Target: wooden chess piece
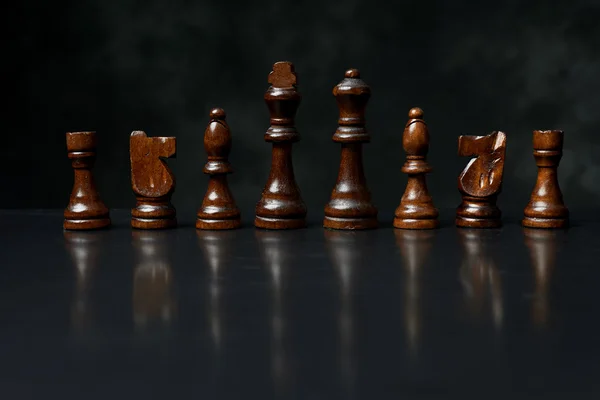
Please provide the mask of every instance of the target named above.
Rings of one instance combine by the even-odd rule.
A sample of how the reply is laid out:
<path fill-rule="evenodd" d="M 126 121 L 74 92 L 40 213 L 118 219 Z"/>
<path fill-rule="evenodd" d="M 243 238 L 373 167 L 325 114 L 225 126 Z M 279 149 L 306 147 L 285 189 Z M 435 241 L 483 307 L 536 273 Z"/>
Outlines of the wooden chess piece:
<path fill-rule="evenodd" d="M 403 147 L 407 155 L 405 163 L 402 168 L 402 172 L 408 175 L 407 187 L 400 203 L 395 212 L 393 227 L 403 229 L 431 229 L 439 227 L 438 210 L 434 207 L 432 199 L 428 191 L 426 180 L 426 174 L 432 170 L 426 160 L 429 147 L 429 135 L 427 126 L 423 119 L 423 111 L 419 108 L 412 108 L 409 112 L 409 120 L 404 130 L 403 139 Z"/>
<path fill-rule="evenodd" d="M 264 98 L 270 112 L 270 121 L 271 125 L 264 137 L 265 141 L 272 142 L 272 157 L 271 170 L 261 198 L 256 207 L 255 227 L 270 229 L 292 229 L 305 227 L 307 210 L 295 179 L 292 161 L 292 144 L 300 140 L 300 136 L 294 125 L 295 114 L 301 100 L 301 96 L 296 87 L 297 83 L 297 78 L 292 62 L 278 62 L 273 65 L 273 69 L 267 80 L 271 85 L 265 93 Z"/>
<path fill-rule="evenodd" d="M 348 69 L 345 74 L 345 79 L 332 89 L 339 108 L 338 128 L 333 136 L 333 141 L 341 144 L 341 157 L 338 177 L 329 202 L 325 208 L 323 227 L 333 229 L 372 229 L 378 226 L 376 207 L 371 202 L 371 195 L 367 186 L 363 167 L 362 144 L 370 142 L 370 136 L 365 126 L 365 109 L 371 94 L 370 87 L 361 80 L 359 69 Z"/>
<path fill-rule="evenodd" d="M 175 189 L 175 177 L 166 163 L 165 158 L 174 158 L 176 153 L 176 137 L 156 137 L 148 138 L 144 131 L 135 131 L 131 133 L 130 142 L 131 178 L 133 191 L 136 195 L 136 207 L 132 209 L 132 215 L 131 224 L 133 228 L 144 229 L 154 229 L 169 228 L 177 226 L 176 211 L 170 201 L 172 194 Z"/>
<path fill-rule="evenodd" d="M 523 225 L 532 228 L 566 228 L 569 224 L 569 211 L 564 203 L 557 175 L 558 166 L 562 157 L 564 131 L 556 130 L 549 130 L 545 131 L 535 130 L 533 134 L 533 153 L 538 169 L 537 180 L 529 202 L 524 211 Z"/>
<path fill-rule="evenodd" d="M 196 229 L 212 229 L 217 230 L 238 228 L 241 224 L 240 213 L 228 185 L 227 174 L 234 172 L 228 159 L 231 148 L 231 135 L 229 127 L 225 120 L 226 116 L 225 111 L 219 107 L 210 111 L 210 123 L 205 131 L 204 140 L 205 149 L 208 156 L 208 161 L 204 168 L 204 173 L 210 175 L 207 191 L 200 208 L 197 213 Z"/>
<path fill-rule="evenodd" d="M 71 160 L 74 171 L 74 182 L 69 203 L 64 212 L 64 220 L 63 227 L 67 230 L 88 230 L 104 228 L 110 226 L 111 222 L 109 215 L 109 210 L 102 201 L 96 188 L 94 177 L 92 171 L 96 156 L 96 132 L 67 132 L 66 137 L 68 156 Z"/>
<path fill-rule="evenodd" d="M 506 145 L 506 133 L 495 131 L 485 136 L 460 136 L 458 143 L 458 156 L 477 156 L 471 160 L 458 178 L 458 188 L 462 196 L 462 202 L 457 209 L 456 216 L 456 225 L 460 227 L 479 228 L 493 228 L 501 226 L 501 212 L 496 203 L 498 195 L 501 191 Z"/>

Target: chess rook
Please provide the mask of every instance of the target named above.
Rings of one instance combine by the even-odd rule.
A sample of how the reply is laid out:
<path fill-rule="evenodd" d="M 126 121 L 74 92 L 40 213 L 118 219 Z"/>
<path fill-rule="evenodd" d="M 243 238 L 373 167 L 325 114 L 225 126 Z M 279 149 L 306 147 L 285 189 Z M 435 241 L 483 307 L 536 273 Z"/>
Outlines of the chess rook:
<path fill-rule="evenodd" d="M 371 196 L 367 185 L 363 167 L 362 144 L 370 142 L 370 136 L 365 126 L 365 109 L 371 94 L 370 87 L 363 82 L 357 69 L 348 69 L 345 74 L 345 78 L 333 89 L 333 94 L 336 98 L 339 110 L 338 128 L 333 136 L 333 141 L 341 144 L 341 157 L 337 181 L 333 189 L 329 203 L 325 207 L 324 227 L 332 229 L 372 229 L 378 226 L 376 207 L 371 202 Z"/>
<path fill-rule="evenodd" d="M 402 172 L 408 175 L 407 185 L 399 206 L 395 209 L 394 227 L 402 229 L 431 229 L 439 227 L 438 210 L 434 207 L 432 199 L 428 191 L 426 180 L 426 174 L 432 171 L 426 160 L 429 147 L 429 135 L 427 126 L 423 119 L 423 111 L 419 108 L 413 108 L 408 112 L 409 119 L 404 130 L 403 139 L 403 147 L 407 155 L 405 163 L 402 168 Z"/>
<path fill-rule="evenodd" d="M 136 207 L 132 209 L 132 215 L 131 224 L 133 228 L 144 229 L 159 229 L 175 227 L 177 224 L 176 211 L 170 201 L 172 194 L 175 189 L 175 176 L 166 164 L 165 158 L 174 158 L 176 153 L 176 139 L 172 137 L 148 137 L 144 131 L 133 131 L 130 138 L 130 152 L 132 189 L 136 195 Z"/>
<path fill-rule="evenodd" d="M 524 211 L 523 225 L 532 228 L 566 228 L 569 224 L 569 212 L 564 203 L 557 175 L 558 166 L 562 157 L 563 140 L 564 134 L 559 130 L 549 130 L 545 131 L 535 130 L 533 134 L 533 153 L 538 169 L 537 180 L 529 202 Z"/>
<path fill-rule="evenodd" d="M 504 132 L 496 131 L 486 136 L 460 136 L 458 143 L 458 156 L 477 156 L 468 163 L 458 179 L 458 188 L 462 196 L 462 202 L 456 210 L 456 225 L 460 227 L 477 228 L 495 228 L 501 226 L 501 212 L 496 203 L 498 195 L 501 191 L 506 145 L 506 136 Z"/>
<path fill-rule="evenodd" d="M 264 98 L 269 109 L 271 125 L 264 137 L 265 141 L 272 143 L 272 159 L 270 173 L 261 198 L 256 207 L 255 226 L 259 228 L 270 229 L 292 229 L 305 227 L 307 210 L 295 179 L 292 161 L 292 143 L 299 141 L 300 137 L 294 125 L 295 114 L 301 100 L 301 96 L 296 87 L 297 79 L 293 64 L 289 62 L 276 62 L 267 80 L 271 85 L 265 93 Z"/>
<path fill-rule="evenodd" d="M 230 130 L 226 120 L 226 115 L 224 109 L 216 108 L 210 111 L 210 121 L 204 135 L 204 147 L 209 159 L 204 168 L 204 173 L 210 175 L 207 191 L 200 208 L 197 213 L 196 228 L 201 229 L 232 229 L 240 227 L 240 213 L 228 185 L 227 177 L 233 170 L 228 160 L 232 142 Z"/>
<path fill-rule="evenodd" d="M 102 201 L 96 188 L 92 171 L 96 156 L 96 132 L 67 132 L 66 137 L 68 156 L 71 160 L 74 171 L 74 184 L 71 193 L 69 203 L 64 212 L 64 219 L 63 228 L 69 230 L 88 230 L 104 228 L 110 226 L 109 210 Z"/>

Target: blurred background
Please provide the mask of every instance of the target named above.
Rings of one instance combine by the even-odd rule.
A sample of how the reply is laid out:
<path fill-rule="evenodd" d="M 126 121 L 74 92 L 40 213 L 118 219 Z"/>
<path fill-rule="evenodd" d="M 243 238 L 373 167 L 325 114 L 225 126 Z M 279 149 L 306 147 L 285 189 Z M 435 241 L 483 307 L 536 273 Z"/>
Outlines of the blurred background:
<path fill-rule="evenodd" d="M 270 121 L 263 98 L 272 64 L 282 59 L 294 62 L 303 99 L 297 115 L 297 127 L 302 137 L 293 152 L 296 177 L 309 210 L 309 219 L 319 220 L 337 177 L 340 147 L 330 140 L 337 126 L 338 109 L 331 91 L 350 67 L 358 68 L 373 91 L 366 118 L 373 140 L 364 147 L 366 176 L 375 202 L 383 215 L 391 215 L 402 195 L 407 178 L 399 171 L 404 161 L 401 139 L 409 108 L 423 107 L 431 136 L 429 160 L 435 171 L 428 177 L 430 191 L 438 208 L 455 207 L 460 201 L 456 180 L 468 160 L 456 156 L 458 135 L 481 135 L 500 129 L 508 134 L 503 192 L 498 203 L 505 213 L 519 216 L 527 202 L 537 175 L 530 142 L 533 129 L 561 129 L 565 131 L 564 155 L 559 176 L 566 203 L 572 209 L 596 206 L 600 201 L 600 73 L 600 3 L 594 0 L 482 2 L 476 1 L 304 1 L 294 0 L 230 2 L 173 0 L 67 1 L 31 0 L 11 3 L 2 16 L 4 61 L 1 65 L 7 104 L 3 107 L 1 156 L 2 190 L 0 208 L 63 208 L 68 202 L 73 176 L 63 136 L 68 131 L 97 130 L 99 142 L 95 175 L 102 198 L 110 208 L 129 208 L 136 202 L 130 186 L 128 137 L 132 130 L 144 130 L 151 136 L 177 136 L 178 158 L 168 161 L 178 180 L 173 202 L 182 218 L 192 219 L 206 189 L 207 177 L 201 172 L 206 161 L 202 138 L 211 107 L 224 107 L 232 131 L 233 147 L 230 159 L 236 171 L 229 182 L 246 221 L 251 218 L 270 168 L 270 145 L 262 140 Z"/>

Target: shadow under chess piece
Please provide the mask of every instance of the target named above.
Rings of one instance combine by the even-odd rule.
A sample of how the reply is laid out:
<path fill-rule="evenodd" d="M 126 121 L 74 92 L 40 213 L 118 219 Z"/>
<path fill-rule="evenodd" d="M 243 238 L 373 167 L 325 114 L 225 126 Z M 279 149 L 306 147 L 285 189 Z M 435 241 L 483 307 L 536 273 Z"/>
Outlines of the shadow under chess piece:
<path fill-rule="evenodd" d="M 493 230 L 463 229 L 458 231 L 461 243 L 464 249 L 463 261 L 460 268 L 460 280 L 464 288 L 470 310 L 473 315 L 480 318 L 485 311 L 488 295 L 491 301 L 491 313 L 495 327 L 499 328 L 503 325 L 504 311 L 501 276 L 496 266 L 494 259 L 489 250 L 491 244 L 495 242 L 499 231 Z"/>
<path fill-rule="evenodd" d="M 458 143 L 458 156 L 477 156 L 468 163 L 458 179 L 458 188 L 462 196 L 462 202 L 456 210 L 456 225 L 460 227 L 475 228 L 494 228 L 502 226 L 501 212 L 496 203 L 498 196 L 501 191 L 506 147 L 506 136 L 504 132 L 496 131 L 486 136 L 460 136 Z"/>
<path fill-rule="evenodd" d="M 219 352 L 224 335 L 223 318 L 223 285 L 222 281 L 225 274 L 227 266 L 232 262 L 232 251 L 235 245 L 236 233 L 229 231 L 198 230 L 197 235 L 199 244 L 204 254 L 207 263 L 209 267 L 207 283 L 209 287 L 208 293 L 209 297 L 209 308 L 207 313 L 215 350 Z"/>
<path fill-rule="evenodd" d="M 103 249 L 103 242 L 104 235 L 100 232 L 87 232 L 65 231 L 64 236 L 66 249 L 70 255 L 75 271 L 76 276 L 75 281 L 75 291 L 71 311 L 71 322 L 74 329 L 77 333 L 83 333 L 92 329 L 93 325 L 93 317 L 91 307 L 91 297 L 92 285 L 98 265 L 100 255 Z"/>
<path fill-rule="evenodd" d="M 307 210 L 295 179 L 292 161 L 292 144 L 300 140 L 300 136 L 295 127 L 295 115 L 301 100 L 301 96 L 297 89 L 297 78 L 292 62 L 278 62 L 273 65 L 273 69 L 267 80 L 271 85 L 265 93 L 264 98 L 269 109 L 271 125 L 264 137 L 265 141 L 272 142 L 272 157 L 270 174 L 263 190 L 261 198 L 256 207 L 255 226 L 259 228 L 270 229 L 293 229 L 305 227 Z"/>
<path fill-rule="evenodd" d="M 110 226 L 111 222 L 108 209 L 102 201 L 96 187 L 92 170 L 96 157 L 96 132 L 67 132 L 66 137 L 68 156 L 71 160 L 74 171 L 74 183 L 68 205 L 64 212 L 64 219 L 63 228 L 69 230 L 88 230 L 104 228 Z"/>
<path fill-rule="evenodd" d="M 134 322 L 137 328 L 146 328 L 154 325 L 169 326 L 174 318 L 176 311 L 176 303 L 173 291 L 173 276 L 168 249 L 167 232 L 153 231 L 143 231 L 133 230 L 132 234 L 135 257 L 133 284 L 133 306 Z"/>
<path fill-rule="evenodd" d="M 370 87 L 361 79 L 359 69 L 350 69 L 345 72 L 345 77 L 333 90 L 339 109 L 338 128 L 333 136 L 333 141 L 341 144 L 341 156 L 338 176 L 329 203 L 325 206 L 324 228 L 349 230 L 360 229 L 372 229 L 378 226 L 377 215 L 378 211 L 371 201 L 371 195 L 367 185 L 363 164 L 362 145 L 370 141 L 370 136 L 365 126 L 365 109 L 371 94 Z"/>
<path fill-rule="evenodd" d="M 395 230 L 396 242 L 402 256 L 405 275 L 405 284 L 404 291 L 405 295 L 404 320 L 408 343 L 409 348 L 413 355 L 417 355 L 422 328 L 422 322 L 420 306 L 421 298 L 421 287 L 420 276 L 426 263 L 433 244 L 433 240 L 435 236 L 435 232 L 426 230 L 400 230 Z"/>
<path fill-rule="evenodd" d="M 558 180 L 558 168 L 562 155 L 564 132 L 557 130 L 550 130 L 546 131 L 536 130 L 533 133 L 533 153 L 538 169 L 537 180 L 529 202 L 524 211 L 524 218 L 522 223 L 525 227 L 536 228 L 566 228 L 569 224 L 569 212 L 564 203 Z"/>
<path fill-rule="evenodd" d="M 241 224 L 240 213 L 228 185 L 227 174 L 234 172 L 228 160 L 232 142 L 230 130 L 226 120 L 226 115 L 224 109 L 216 108 L 210 111 L 210 121 L 204 135 L 204 144 L 208 159 L 203 172 L 210 175 L 207 191 L 197 215 L 196 228 L 200 229 L 217 230 L 238 228 Z"/>
<path fill-rule="evenodd" d="M 433 229 L 439 227 L 438 210 L 434 207 L 432 199 L 428 191 L 426 180 L 426 174 L 432 170 L 426 160 L 429 147 L 429 135 L 427 126 L 423 119 L 423 111 L 419 108 L 413 108 L 408 112 L 409 119 L 403 134 L 403 147 L 407 155 L 405 163 L 402 168 L 402 172 L 408 175 L 407 185 L 400 203 L 395 212 L 393 227 L 403 229 Z"/>
<path fill-rule="evenodd" d="M 136 195 L 136 207 L 132 209 L 131 227 L 141 229 L 159 229 L 175 227 L 177 224 L 176 211 L 170 201 L 175 188 L 175 177 L 165 161 L 166 158 L 174 158 L 176 154 L 176 137 L 148 137 L 144 131 L 133 131 L 130 138 L 130 152 L 132 189 Z"/>
<path fill-rule="evenodd" d="M 535 325 L 542 326 L 546 326 L 548 322 L 550 313 L 550 291 L 552 276 L 556 267 L 556 257 L 559 250 L 559 246 L 566 238 L 565 232 L 561 231 L 524 228 L 525 245 L 529 248 L 532 266 L 534 271 L 535 283 L 535 292 L 532 302 L 532 318 Z"/>

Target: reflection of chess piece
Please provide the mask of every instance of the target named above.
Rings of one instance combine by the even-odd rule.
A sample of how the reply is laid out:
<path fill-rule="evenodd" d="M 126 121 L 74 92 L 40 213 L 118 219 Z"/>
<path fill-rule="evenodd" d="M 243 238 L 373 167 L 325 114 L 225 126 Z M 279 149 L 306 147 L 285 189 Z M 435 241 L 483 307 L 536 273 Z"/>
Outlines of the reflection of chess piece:
<path fill-rule="evenodd" d="M 456 225 L 460 227 L 473 228 L 493 228 L 501 226 L 501 212 L 496 204 L 497 198 L 501 191 L 506 147 L 506 135 L 502 132 L 497 131 L 485 136 L 460 136 L 458 143 L 458 156 L 476 156 L 467 165 L 458 178 L 458 188 L 462 196 L 462 201 L 456 212 Z"/>
<path fill-rule="evenodd" d="M 566 236 L 564 231 L 556 230 L 548 230 L 524 228 L 525 242 L 530 251 L 531 260 L 535 278 L 535 293 L 532 303 L 532 318 L 535 325 L 544 326 L 548 323 L 550 313 L 549 296 L 552 275 L 555 268 L 558 246 Z"/>
<path fill-rule="evenodd" d="M 197 230 L 197 234 L 200 246 L 204 253 L 206 261 L 209 267 L 207 282 L 209 286 L 209 308 L 208 310 L 209 322 L 214 345 L 217 352 L 219 351 L 223 337 L 222 305 L 223 288 L 222 279 L 225 275 L 227 266 L 230 262 L 232 249 L 237 233 L 233 231 L 201 230 Z"/>
<path fill-rule="evenodd" d="M 290 281 L 290 275 L 294 260 L 292 254 L 297 252 L 296 248 L 299 236 L 302 231 L 288 231 L 284 232 L 264 230 L 257 230 L 256 235 L 267 270 L 270 277 L 272 290 L 271 325 L 272 332 L 271 343 L 271 357 L 272 375 L 276 386 L 277 394 L 281 394 L 289 383 L 289 377 L 291 376 L 289 356 L 285 350 L 285 343 L 289 340 L 286 328 L 287 323 L 286 316 L 286 306 L 284 294 Z"/>
<path fill-rule="evenodd" d="M 367 244 L 364 239 L 364 232 L 325 230 L 324 233 L 328 250 L 340 283 L 340 306 L 338 318 L 338 327 L 340 342 L 340 364 L 341 378 L 346 390 L 345 398 L 349 398 L 354 391 L 354 383 L 357 372 L 355 336 L 357 329 L 354 315 L 355 309 L 353 302 L 353 293 L 356 289 L 361 268 L 367 260 L 368 256 Z"/>
<path fill-rule="evenodd" d="M 460 270 L 460 279 L 466 294 L 470 310 L 474 317 L 481 318 L 487 307 L 486 299 L 489 295 L 491 302 L 491 312 L 494 324 L 498 328 L 502 327 L 503 317 L 503 306 L 501 278 L 493 259 L 489 253 L 490 244 L 494 242 L 499 232 L 495 230 L 461 229 L 459 231 L 461 242 L 464 248 L 464 258 Z"/>
<path fill-rule="evenodd" d="M 150 326 L 169 326 L 174 318 L 176 307 L 173 291 L 173 276 L 169 258 L 167 241 L 169 232 L 161 231 L 143 231 L 133 230 L 132 234 L 136 257 L 134 267 L 133 290 L 133 315 L 135 325 L 140 328 L 146 328 Z"/>
<path fill-rule="evenodd" d="M 405 230 L 395 229 L 396 243 L 402 255 L 405 274 L 405 305 L 404 309 L 405 325 L 409 349 L 415 356 L 418 350 L 418 343 L 422 328 L 420 308 L 420 281 L 419 277 L 428 257 L 428 254 L 432 246 L 432 242 L 435 235 L 435 231 L 419 230 Z"/>
<path fill-rule="evenodd" d="M 67 250 L 70 254 L 75 270 L 76 278 L 74 298 L 72 302 L 71 315 L 71 323 L 75 331 L 80 334 L 90 330 L 93 324 L 90 303 L 91 286 L 101 250 L 102 239 L 105 237 L 105 232 L 89 232 L 65 231 L 64 236 Z"/>

